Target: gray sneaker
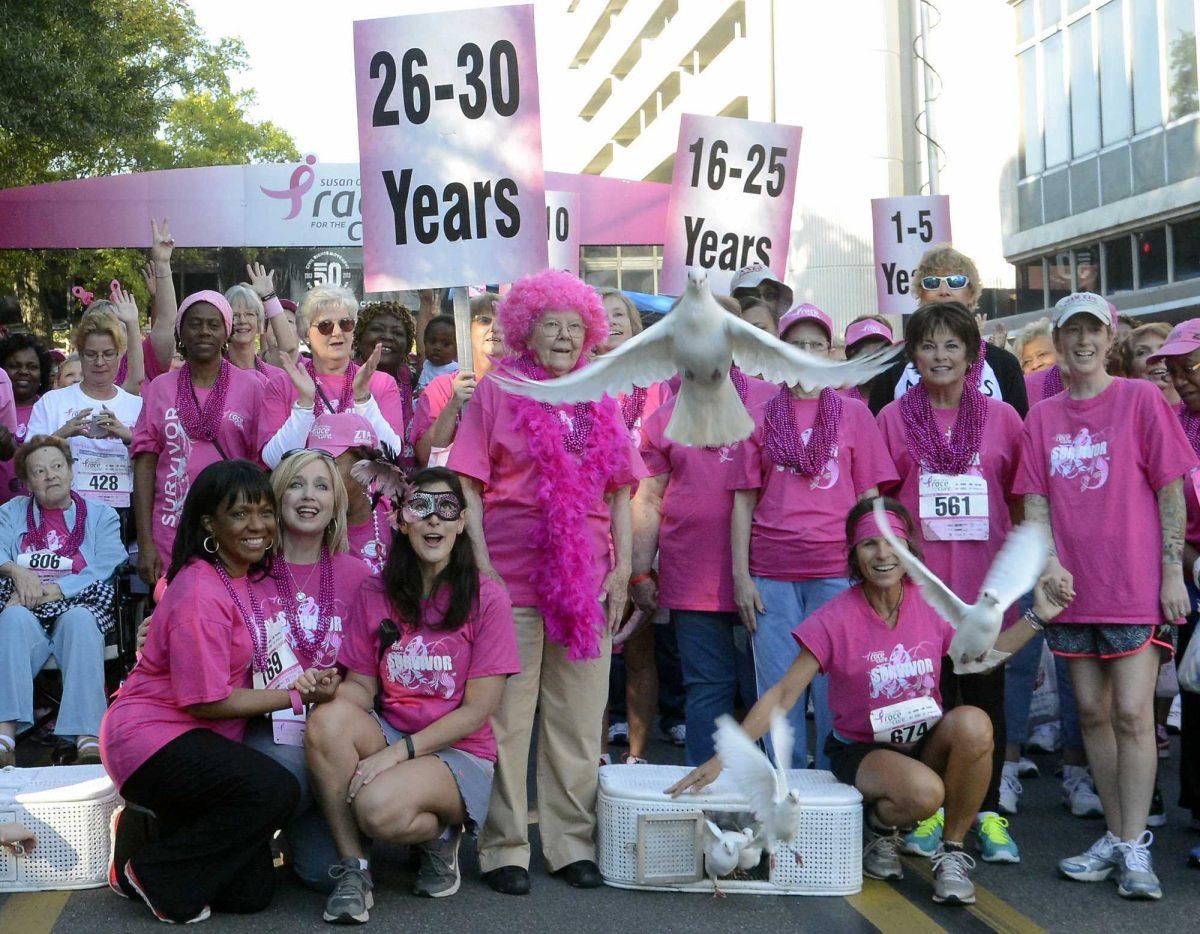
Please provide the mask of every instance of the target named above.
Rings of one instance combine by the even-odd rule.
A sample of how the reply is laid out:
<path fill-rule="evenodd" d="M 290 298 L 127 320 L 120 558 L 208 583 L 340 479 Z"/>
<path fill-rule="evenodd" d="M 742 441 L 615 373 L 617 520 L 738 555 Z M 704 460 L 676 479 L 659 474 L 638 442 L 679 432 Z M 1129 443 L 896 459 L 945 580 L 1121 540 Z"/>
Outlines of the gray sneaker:
<path fill-rule="evenodd" d="M 458 855 L 463 832 L 460 825 L 454 829 L 449 841 L 439 838 L 419 845 L 420 866 L 413 890 L 415 895 L 436 898 L 451 896 L 458 891 L 461 883 Z"/>
<path fill-rule="evenodd" d="M 878 833 L 872 829 L 868 831 L 871 838 L 864 848 L 862 856 L 862 872 L 872 878 L 883 880 L 899 880 L 903 878 L 903 871 L 899 853 L 903 841 L 898 831 L 894 829 L 889 832 Z"/>
<path fill-rule="evenodd" d="M 1115 849 L 1120 840 L 1110 831 L 1099 839 L 1084 853 L 1078 856 L 1062 859 L 1058 864 L 1059 871 L 1063 876 L 1078 881 L 1093 882 L 1106 880 L 1119 865 L 1119 855 Z"/>
<path fill-rule="evenodd" d="M 942 849 L 931 857 L 934 874 L 934 883 L 933 900 L 938 904 L 967 905 L 976 903 L 975 888 L 969 877 L 969 871 L 975 868 L 975 860 L 961 849 L 949 850 Z"/>
<path fill-rule="evenodd" d="M 1157 877 L 1152 869 L 1150 848 L 1153 838 L 1151 831 L 1144 831 L 1142 835 L 1134 841 L 1117 843 L 1115 849 L 1119 862 L 1117 867 L 1118 877 L 1118 894 L 1124 898 L 1156 900 L 1162 898 L 1162 891 Z"/>
<path fill-rule="evenodd" d="M 369 919 L 369 909 L 373 907 L 373 884 L 369 870 L 360 868 L 356 859 L 344 859 L 338 864 L 330 867 L 329 874 L 336 882 L 335 888 L 327 900 L 323 915 L 325 921 L 338 924 L 366 923 Z"/>

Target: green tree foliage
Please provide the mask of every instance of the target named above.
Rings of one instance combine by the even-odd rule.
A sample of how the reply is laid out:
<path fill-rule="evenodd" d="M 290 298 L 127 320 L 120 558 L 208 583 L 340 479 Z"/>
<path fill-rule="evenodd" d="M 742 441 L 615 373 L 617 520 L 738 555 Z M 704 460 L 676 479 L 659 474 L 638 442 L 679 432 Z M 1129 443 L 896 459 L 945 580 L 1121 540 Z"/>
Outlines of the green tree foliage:
<path fill-rule="evenodd" d="M 300 156 L 288 134 L 270 121 L 256 122 L 246 116 L 254 94 L 232 89 L 229 78 L 246 67 L 246 50 L 239 39 L 208 40 L 184 0 L 0 0 L 0 188 L 57 180 L 167 168 L 296 160 Z M 0 292 L 15 290 L 27 323 L 35 330 L 49 331 L 51 309 L 61 309 L 69 286 L 80 282 L 101 296 L 112 277 L 134 286 L 143 309 L 148 299 L 137 270 L 142 258 L 134 250 L 14 251 L 0 253 Z"/>

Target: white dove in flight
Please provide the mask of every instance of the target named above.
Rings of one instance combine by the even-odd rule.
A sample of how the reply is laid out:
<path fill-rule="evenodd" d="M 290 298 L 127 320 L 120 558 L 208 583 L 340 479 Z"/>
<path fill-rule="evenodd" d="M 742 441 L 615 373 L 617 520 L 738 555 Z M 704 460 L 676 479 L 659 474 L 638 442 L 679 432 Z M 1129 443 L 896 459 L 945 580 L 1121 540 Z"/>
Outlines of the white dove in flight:
<path fill-rule="evenodd" d="M 1018 598 L 1032 589 L 1045 567 L 1049 556 L 1048 528 L 1042 523 L 1026 522 L 1012 529 L 988 571 L 975 604 L 967 605 L 905 547 L 904 543 L 896 537 L 888 523 L 882 499 L 876 499 L 874 506 L 874 516 L 881 533 L 910 577 L 918 584 L 925 599 L 956 631 L 951 643 L 949 653 L 956 674 L 968 674 L 990 670 L 1010 654 L 994 650 L 1005 612 Z"/>
<path fill-rule="evenodd" d="M 716 719 L 715 745 L 725 770 L 729 773 L 737 790 L 746 797 L 753 813 L 760 826 L 757 836 L 764 838 L 774 866 L 776 843 L 792 841 L 799 830 L 800 810 L 799 792 L 788 787 L 787 765 L 791 764 L 794 734 L 782 709 L 776 709 L 771 716 L 770 737 L 778 766 L 773 766 L 768 758 L 731 716 L 723 715 Z"/>
<path fill-rule="evenodd" d="M 545 382 L 495 376 L 508 391 L 553 404 L 600 400 L 605 394 L 614 397 L 682 374 L 682 378 L 673 413 L 663 433 L 678 443 L 695 447 L 721 447 L 749 437 L 754 426 L 728 375 L 734 362 L 748 375 L 758 376 L 771 383 L 799 384 L 805 389 L 860 385 L 886 369 L 901 348 L 900 344 L 846 363 L 810 355 L 753 326 L 725 310 L 711 295 L 705 271 L 692 269 L 682 299 L 663 320 L 577 371 Z"/>

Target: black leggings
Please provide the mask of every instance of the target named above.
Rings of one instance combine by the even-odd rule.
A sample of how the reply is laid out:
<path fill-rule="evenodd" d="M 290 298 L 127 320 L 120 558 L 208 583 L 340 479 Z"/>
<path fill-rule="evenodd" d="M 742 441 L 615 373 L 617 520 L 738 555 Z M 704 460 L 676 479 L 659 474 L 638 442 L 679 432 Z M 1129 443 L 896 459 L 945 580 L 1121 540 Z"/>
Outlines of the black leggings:
<path fill-rule="evenodd" d="M 945 709 L 949 710 L 959 706 L 973 706 L 982 709 L 991 722 L 993 735 L 992 769 L 989 784 L 980 811 L 999 812 L 999 791 L 1005 755 L 1006 725 L 1004 703 L 1005 677 L 1003 664 L 985 673 L 962 675 L 955 674 L 950 660 L 947 656 L 943 661 L 941 677 L 941 691 Z"/>
<path fill-rule="evenodd" d="M 206 905 L 216 912 L 247 913 L 263 910 L 270 904 L 276 886 L 269 840 L 297 806 L 299 785 L 286 768 L 257 751 L 205 729 L 194 729 L 172 740 L 140 766 L 120 790 L 127 800 L 154 812 L 158 819 L 159 837 L 132 855 L 129 861 L 149 900 L 158 911 L 179 922 L 197 916 Z"/>
<path fill-rule="evenodd" d="M 1200 819 L 1200 693 L 1181 691 L 1181 726 L 1180 787 L 1179 804 L 1190 811 L 1193 819 Z M 1196 626 L 1200 624 L 1200 617 L 1194 612 L 1189 618 L 1188 625 L 1178 626 L 1179 642 L 1176 659 L 1181 659 L 1195 633 Z"/>

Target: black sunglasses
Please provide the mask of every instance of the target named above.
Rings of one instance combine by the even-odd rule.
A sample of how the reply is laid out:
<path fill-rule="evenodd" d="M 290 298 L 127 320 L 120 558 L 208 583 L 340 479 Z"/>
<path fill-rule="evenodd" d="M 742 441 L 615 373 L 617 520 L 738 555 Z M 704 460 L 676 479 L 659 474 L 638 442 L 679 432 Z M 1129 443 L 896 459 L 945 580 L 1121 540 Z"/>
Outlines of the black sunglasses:
<path fill-rule="evenodd" d="M 335 326 L 334 319 L 327 319 L 317 323 L 310 325 L 310 327 L 315 328 L 321 335 L 328 336 L 332 334 Z M 348 317 L 343 317 L 336 322 L 336 326 L 344 333 L 351 333 L 355 328 L 355 319 Z"/>

